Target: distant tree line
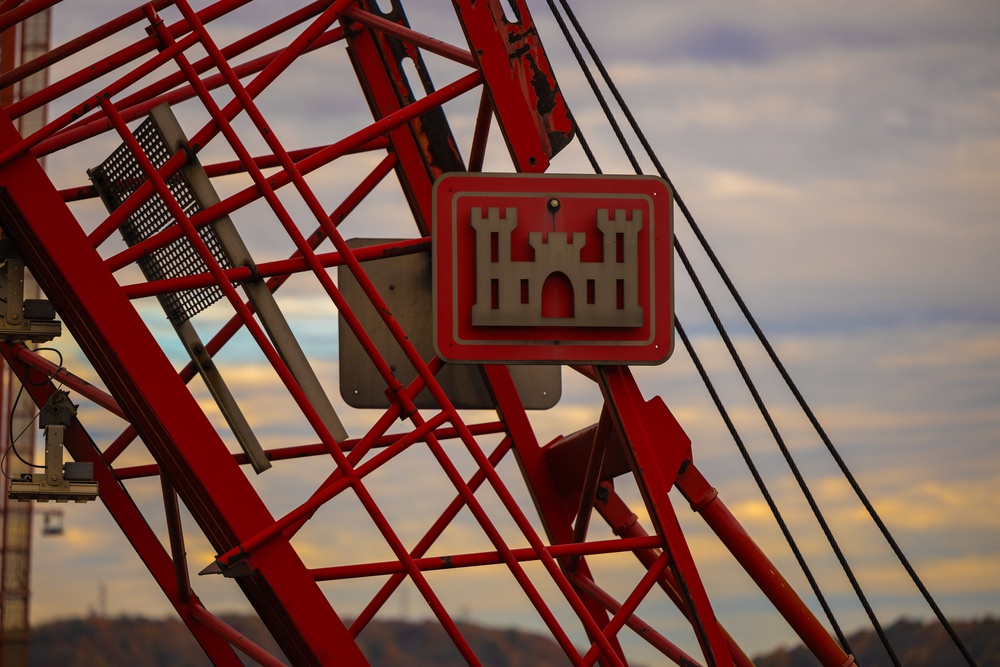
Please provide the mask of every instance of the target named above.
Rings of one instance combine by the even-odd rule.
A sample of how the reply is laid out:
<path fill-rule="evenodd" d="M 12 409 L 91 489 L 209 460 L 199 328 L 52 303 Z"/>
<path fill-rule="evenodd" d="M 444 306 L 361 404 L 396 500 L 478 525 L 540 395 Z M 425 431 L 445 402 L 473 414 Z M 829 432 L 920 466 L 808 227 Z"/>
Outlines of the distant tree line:
<path fill-rule="evenodd" d="M 943 627 L 937 623 L 927 623 L 903 619 L 884 630 L 886 637 L 901 664 L 905 667 L 969 667 L 967 663 Z M 953 627 L 979 667 L 1000 667 L 1000 619 L 987 617 L 979 620 L 952 623 Z M 891 667 L 892 663 L 881 641 L 873 631 L 849 635 L 847 639 L 859 667 Z M 754 662 L 757 667 L 815 667 L 819 664 L 802 646 L 791 649 L 780 649 L 766 655 L 755 658 Z"/>
<path fill-rule="evenodd" d="M 94 617 L 56 621 L 34 627 L 31 634 L 30 667 L 69 665 L 76 667 L 210 667 L 211 663 L 184 625 L 177 619 L 156 620 L 134 617 L 107 618 Z M 371 664 L 378 667 L 461 667 L 467 664 L 437 622 L 374 621 L 360 635 L 358 642 Z M 550 638 L 525 632 L 461 624 L 462 632 L 483 664 L 488 667 L 560 667 L 569 663 L 560 648 Z M 897 656 L 904 667 L 968 667 L 944 630 L 939 624 L 900 620 L 885 631 Z M 953 624 L 979 667 L 1000 667 L 1000 619 L 987 618 Z M 891 662 L 874 632 L 862 632 L 847 637 L 860 667 L 890 667 Z M 777 650 L 754 658 L 756 667 L 817 667 L 817 661 L 802 647 Z M 258 617 L 231 615 L 222 619 L 273 655 L 283 656 Z M 247 658 L 246 664 L 257 664 Z"/>

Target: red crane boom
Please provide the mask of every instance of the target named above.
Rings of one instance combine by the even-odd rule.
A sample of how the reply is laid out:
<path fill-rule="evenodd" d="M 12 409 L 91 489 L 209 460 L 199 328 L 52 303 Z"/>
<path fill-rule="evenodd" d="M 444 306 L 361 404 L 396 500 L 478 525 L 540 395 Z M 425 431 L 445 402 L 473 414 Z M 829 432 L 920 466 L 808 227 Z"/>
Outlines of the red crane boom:
<path fill-rule="evenodd" d="M 213 615 L 196 591 L 202 586 L 237 586 L 294 665 L 368 665 L 355 639 L 403 585 L 413 587 L 469 665 L 481 663 L 456 618 L 481 581 L 499 588 L 525 619 L 548 632 L 573 664 L 625 665 L 643 643 L 679 664 L 750 665 L 718 619 L 668 493 L 676 486 L 820 660 L 829 667 L 853 663 L 732 517 L 694 463 L 690 441 L 661 398 L 643 397 L 627 364 L 578 366 L 575 381 L 592 386 L 604 407 L 574 433 L 543 443 L 531 404 L 547 376 L 500 364 L 464 367 L 464 377 L 426 346 L 432 314 L 413 311 L 386 258 L 416 258 L 425 271 L 435 232 L 434 186 L 445 173 L 480 171 L 491 157 L 489 134 L 494 118 L 514 172 L 541 174 L 574 139 L 576 127 L 524 0 L 453 0 L 460 32 L 438 37 L 415 30 L 398 2 L 318 0 L 289 11 L 269 3 L 219 0 L 196 10 L 187 0 L 162 0 L 110 17 L 65 43 L 3 72 L 0 88 L 52 71 L 51 84 L 5 101 L 0 120 L 0 228 L 12 245 L 10 262 L 23 258 L 93 370 L 93 385 L 24 346 L 41 317 L 4 336 L 0 351 L 38 407 L 49 405 L 57 383 L 92 406 L 65 427 L 65 448 L 77 463 L 91 464 L 100 497 L 171 604 L 216 665 L 240 665 L 237 649 L 264 664 L 281 663 Z M 689 622 L 703 656 L 691 658 L 636 611 L 662 592 Z M 161 542 L 148 509 L 129 494 L 144 479 L 160 484 L 166 529 Z M 33 1 L 0 5 L 0 29 L 24 25 L 56 2 Z M 382 203 L 393 171 L 416 224 L 407 227 Z M 359 351 L 333 377 L 329 355 L 338 318 L 342 345 L 349 338 Z M 355 74 L 371 118 L 362 122 L 338 76 Z M 372 388 L 379 405 L 357 405 L 334 394 L 353 383 Z M 364 587 L 365 602 L 353 620 L 345 610 L 342 583 Z M 48 105 L 59 112 L 36 128 L 15 124 Z M 217 556 L 209 562 L 191 562 L 193 540 L 205 540 Z M 303 128 L 285 118 L 322 112 L 325 121 Z M 87 421 L 118 425 L 117 437 L 97 437 Z M 431 294 L 408 277 L 406 294 Z M 296 297 L 310 304 L 307 318 L 295 313 Z M 193 582 L 189 568 L 221 578 Z M 348 227 L 367 244 L 348 243 Z M 448 78 L 435 88 L 431 70 Z M 366 368 L 344 372 L 359 357 Z"/>

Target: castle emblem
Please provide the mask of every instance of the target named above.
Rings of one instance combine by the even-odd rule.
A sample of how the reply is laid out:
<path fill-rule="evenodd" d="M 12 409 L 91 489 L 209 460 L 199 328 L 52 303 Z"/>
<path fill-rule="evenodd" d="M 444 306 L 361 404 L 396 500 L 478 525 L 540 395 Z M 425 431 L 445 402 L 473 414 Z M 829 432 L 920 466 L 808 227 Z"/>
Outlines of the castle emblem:
<path fill-rule="evenodd" d="M 583 261 L 581 252 L 587 243 L 587 234 L 583 232 L 530 231 L 527 237 L 534 256 L 532 260 L 514 261 L 511 255 L 511 235 L 517 224 L 517 208 L 505 208 L 503 218 L 499 208 L 482 208 L 472 207 L 471 221 L 476 237 L 476 299 L 471 311 L 471 325 L 477 326 L 641 327 L 644 323 L 644 309 L 639 303 L 638 235 L 643 225 L 642 211 L 619 209 L 596 209 L 596 227 L 602 237 L 600 261 Z"/>

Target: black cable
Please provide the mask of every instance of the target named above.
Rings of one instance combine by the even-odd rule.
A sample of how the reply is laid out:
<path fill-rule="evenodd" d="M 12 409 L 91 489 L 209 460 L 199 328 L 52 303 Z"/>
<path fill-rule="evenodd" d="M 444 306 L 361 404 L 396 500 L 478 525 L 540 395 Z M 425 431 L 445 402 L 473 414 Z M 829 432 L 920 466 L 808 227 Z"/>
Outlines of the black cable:
<path fill-rule="evenodd" d="M 682 334 L 682 338 L 714 402 L 736 443 L 760 491 L 768 505 L 779 527 L 837 636 L 846 653 L 852 653 L 849 644 L 817 582 L 800 551 L 764 482 L 744 445 L 711 381 L 686 336 Z M 637 174 L 642 174 L 641 168 L 625 138 L 620 126 L 610 110 L 572 36 L 552 0 L 548 0 L 550 8 L 576 58 L 631 164 Z M 685 262 L 688 273 L 698 285 L 704 301 L 727 344 L 732 349 L 728 335 L 703 291 L 690 264 Z M 768 415 L 767 420 L 773 432 L 777 432 Z M 749 382 L 749 377 L 744 374 L 745 379 Z M 591 51 L 592 58 L 596 55 Z"/>
<path fill-rule="evenodd" d="M 856 578 L 789 452 L 761 398 L 740 359 L 691 265 L 684 256 L 683 261 L 690 276 L 695 283 L 704 303 L 731 353 L 742 375 L 800 487 L 829 541 L 863 606 L 882 640 L 894 664 L 899 667 L 898 661 Z M 835 631 L 842 646 L 847 653 L 852 652 L 845 636 L 768 491 L 739 436 L 706 373 L 701 372 L 702 378 L 736 441 L 739 449 L 780 528 Z M 637 174 L 642 174 L 641 168 L 580 52 L 552 0 L 548 0 L 550 8 L 561 28 L 565 37 L 629 160 Z M 561 0 L 582 38 L 586 41 L 589 52 L 600 68 L 609 86 L 613 86 L 597 55 L 575 20 L 565 0 Z M 688 344 L 689 353 L 694 353 L 693 348 Z M 684 251 L 675 243 L 679 252 Z"/>
<path fill-rule="evenodd" d="M 736 443 L 753 477 L 756 482 L 798 563 L 818 600 L 845 651 L 851 653 L 849 644 L 824 596 L 781 515 L 775 503 L 733 424 L 712 383 L 688 340 L 686 346 L 696 364 L 703 381 Z M 741 362 L 721 321 L 718 317 L 693 268 L 684 256 L 685 267 L 699 291 L 706 307 L 732 354 L 736 355 L 734 358 L 758 405 L 773 434 L 780 443 L 781 448 L 807 496 L 811 500 L 808 488 L 798 471 L 777 430 Z M 617 121 L 612 114 L 586 63 L 566 25 L 552 1 L 548 0 L 550 8 L 588 81 L 605 114 L 636 173 L 641 175 L 642 171 Z M 624 104 L 600 60 L 565 0 L 560 0 L 585 43 L 591 56 L 601 71 L 606 83 L 611 87 L 620 105 Z M 813 500 L 810 505 L 819 513 L 818 507 Z M 675 245 L 679 252 L 683 252 L 676 240 Z M 818 516 L 825 527 L 821 511 Z M 851 572 L 850 577 L 856 583 Z M 832 539 L 832 533 L 827 533 Z M 839 552 L 839 546 L 834 549 Z M 846 566 L 846 560 L 841 562 Z M 682 335 L 682 340 L 687 337 Z M 863 599 L 863 593 L 859 593 Z"/>
<path fill-rule="evenodd" d="M 748 468 L 807 580 L 832 626 L 843 649 L 848 653 L 853 653 L 847 639 L 839 625 L 820 588 L 776 504 L 738 431 L 732 421 L 696 351 L 680 322 L 675 315 L 675 328 L 685 348 L 736 444 Z"/>
<path fill-rule="evenodd" d="M 19 453 L 16 447 L 16 442 L 31 426 L 39 415 L 35 413 L 26 426 L 14 437 L 13 432 L 13 421 L 17 406 L 24 390 L 25 384 L 31 384 L 35 386 L 42 386 L 49 383 L 52 377 L 63 368 L 63 355 L 58 349 L 49 347 L 42 347 L 34 349 L 35 353 L 46 351 L 55 352 L 59 359 L 56 371 L 39 383 L 32 382 L 30 378 L 31 368 L 28 369 L 12 404 L 8 417 L 8 430 L 9 448 L 24 465 L 35 468 L 45 468 L 45 466 L 29 462 Z"/>
<path fill-rule="evenodd" d="M 6 479 L 11 480 L 12 478 L 7 474 L 6 467 L 6 460 L 9 453 L 9 447 L 5 447 L 3 452 L 0 456 L 0 472 Z"/>
<path fill-rule="evenodd" d="M 570 19 L 637 137 L 662 178 L 671 184 L 679 208 L 744 316 L 806 416 L 884 538 L 937 618 L 971 667 L 976 667 L 975 661 L 893 537 L 826 433 L 761 329 L 688 209 L 679 196 L 652 148 L 582 28 L 566 0 L 560 0 Z"/>
<path fill-rule="evenodd" d="M 703 286 L 693 271 L 693 267 L 679 243 L 675 240 L 675 249 L 700 295 L 757 407 L 820 527 L 828 541 L 843 570 L 891 659 L 894 666 L 901 667 L 884 631 L 824 516 L 791 454 L 773 419 L 733 343 L 714 308 L 709 301 Z M 847 651 L 846 640 L 841 633 L 838 637 Z"/>
<path fill-rule="evenodd" d="M 550 9 L 561 29 L 565 38 L 592 90 L 597 91 L 598 87 L 589 68 L 586 64 L 580 51 L 575 41 L 572 37 L 561 15 L 554 4 L 554 0 L 547 0 Z M 641 169 L 619 126 L 613 117 L 611 110 L 603 96 L 598 93 L 597 98 L 606 116 L 611 123 L 614 131 L 636 173 L 641 173 Z M 588 155 L 596 173 L 602 173 L 596 161 L 588 150 Z"/>
<path fill-rule="evenodd" d="M 752 316 L 729 279 L 720 266 L 720 275 L 736 299 L 741 310 L 770 358 L 809 421 L 880 532 L 922 596 L 967 662 L 972 667 L 977 667 L 976 662 L 916 572 L 841 456 L 773 349 L 765 335 Z M 699 239 L 705 238 L 698 232 Z"/>
<path fill-rule="evenodd" d="M 710 313 L 758 407 L 822 529 L 895 666 L 898 660 L 845 557 L 799 471 L 731 341 L 694 272 L 693 267 L 677 243 L 678 252 Z M 669 184 L 669 179 L 638 126 L 599 57 L 576 18 L 566 0 L 560 0 L 564 8 L 608 86 L 661 175 Z M 607 105 L 564 22 L 555 7 L 553 1 L 549 0 L 549 5 L 604 111 L 636 172 L 641 173 L 636 160 L 625 140 L 622 132 Z M 728 279 L 682 200 L 677 197 L 678 205 L 696 232 L 703 245 L 724 277 Z M 846 639 L 838 629 L 838 636 L 847 651 Z M 832 624 L 837 625 L 832 615 L 828 613 Z"/>
<path fill-rule="evenodd" d="M 580 127 L 570 113 L 570 117 L 573 123 L 575 135 L 579 141 L 582 148 L 595 173 L 599 174 L 602 173 L 598 163 L 589 145 L 584 136 Z"/>
<path fill-rule="evenodd" d="M 595 80 L 581 53 L 561 16 L 552 0 L 548 0 L 549 7 L 557 21 L 580 67 L 613 129 L 634 170 L 638 174 L 642 173 L 641 168 L 610 109 L 603 95 L 601 95 Z M 694 623 L 696 632 L 700 637 L 705 638 L 705 630 L 699 617 L 695 616 Z M 590 151 L 586 151 L 596 174 L 603 173 Z M 693 608 L 690 592 L 685 585 L 682 590 L 689 607 Z M 711 666 L 715 664 L 714 655 L 708 652 L 706 657 Z"/>
<path fill-rule="evenodd" d="M 8 420 L 8 428 L 9 448 L 24 465 L 34 468 L 45 468 L 45 466 L 32 463 L 28 461 L 17 451 L 16 442 L 33 423 L 35 417 L 32 417 L 27 426 L 15 437 L 13 434 L 13 418 L 19 401 L 24 389 L 24 383 L 21 384 L 12 405 Z"/>

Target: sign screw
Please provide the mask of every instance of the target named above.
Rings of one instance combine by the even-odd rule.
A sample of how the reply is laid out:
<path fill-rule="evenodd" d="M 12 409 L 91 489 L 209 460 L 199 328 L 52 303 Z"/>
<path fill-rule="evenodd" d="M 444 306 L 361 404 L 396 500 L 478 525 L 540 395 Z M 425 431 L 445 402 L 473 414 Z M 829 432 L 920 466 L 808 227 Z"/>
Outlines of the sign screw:
<path fill-rule="evenodd" d="M 561 203 L 559 199 L 553 197 L 548 200 L 547 206 L 550 212 L 553 213 L 557 212 L 561 208 Z"/>

